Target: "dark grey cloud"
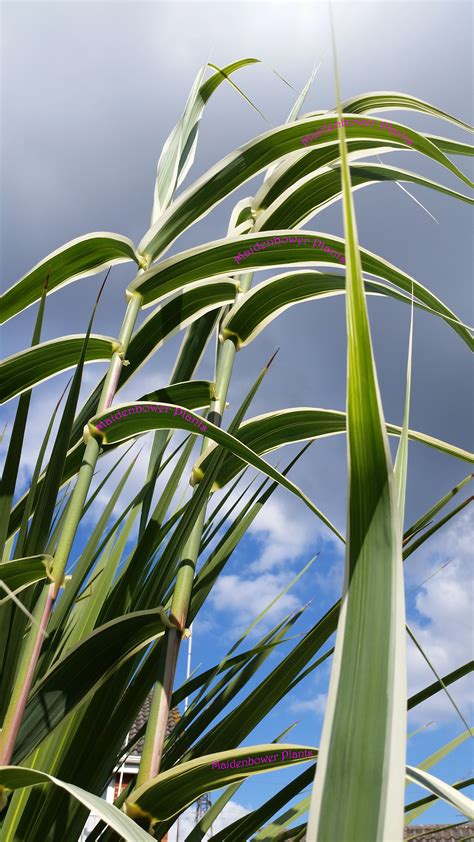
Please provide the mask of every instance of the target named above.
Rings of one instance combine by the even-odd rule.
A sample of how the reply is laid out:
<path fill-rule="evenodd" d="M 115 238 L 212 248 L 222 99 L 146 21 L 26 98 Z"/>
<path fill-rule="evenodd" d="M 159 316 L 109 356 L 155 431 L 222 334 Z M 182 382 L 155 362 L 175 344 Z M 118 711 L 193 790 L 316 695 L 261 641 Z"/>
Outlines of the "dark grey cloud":
<path fill-rule="evenodd" d="M 244 56 L 260 57 L 265 64 L 244 69 L 234 78 L 275 126 L 285 121 L 296 94 L 271 71 L 274 67 L 299 91 L 317 60 L 326 55 L 304 110 L 329 107 L 334 101 L 328 18 L 324 5 L 292 3 L 4 3 L 3 7 L 3 98 L 2 282 L 6 288 L 46 254 L 70 239 L 93 230 L 115 231 L 139 242 L 149 224 L 156 162 L 161 146 L 180 114 L 198 69 L 208 58 L 220 65 Z M 471 12 L 469 3 L 336 3 L 335 16 L 343 98 L 370 90 L 398 90 L 416 95 L 465 120 L 470 121 Z M 413 275 L 447 302 L 468 323 L 472 322 L 470 207 L 417 186 L 409 189 L 437 218 L 439 225 L 394 184 L 360 190 L 355 197 L 360 243 Z M 292 308 L 238 355 L 230 393 L 231 411 L 236 409 L 248 385 L 277 345 L 281 352 L 254 403 L 254 413 L 290 406 L 307 405 L 344 409 L 346 341 L 343 298 Z M 465 447 L 470 446 L 469 352 L 448 326 L 428 314 L 416 312 L 412 426 Z M 187 184 L 235 147 L 267 129 L 268 125 L 232 88 L 222 85 L 205 112 L 195 163 Z M 371 323 L 386 417 L 398 423 L 402 419 L 409 312 L 402 304 L 377 300 L 370 303 Z M 344 522 L 345 447 L 343 439 L 318 443 L 294 476 L 342 527 Z M 412 445 L 409 481 L 408 516 L 417 514 L 466 472 L 464 465 L 419 445 Z M 83 331 L 99 284 L 98 278 L 89 278 L 49 297 L 44 338 Z M 225 235 L 229 214 L 238 197 L 256 193 L 258 177 L 235 193 L 180 239 L 171 252 Z M 113 269 L 95 326 L 96 332 L 117 335 L 124 310 L 124 289 L 134 270 L 126 266 Z M 394 153 L 387 159 L 467 193 L 455 176 L 415 154 Z M 2 355 L 13 353 L 29 343 L 35 311 L 33 307 L 4 328 Z M 155 357 L 141 377 L 158 385 L 166 383 L 178 344 L 175 340 Z M 395 111 L 392 116 L 411 126 L 466 140 L 468 134 L 432 118 Z M 306 225 L 317 230 L 342 234 L 341 206 L 336 203 Z M 38 414 L 52 401 L 67 378 L 62 376 L 40 387 L 35 396 Z M 198 373 L 212 377 L 212 348 Z M 456 157 L 456 163 L 467 172 L 467 160 Z"/>

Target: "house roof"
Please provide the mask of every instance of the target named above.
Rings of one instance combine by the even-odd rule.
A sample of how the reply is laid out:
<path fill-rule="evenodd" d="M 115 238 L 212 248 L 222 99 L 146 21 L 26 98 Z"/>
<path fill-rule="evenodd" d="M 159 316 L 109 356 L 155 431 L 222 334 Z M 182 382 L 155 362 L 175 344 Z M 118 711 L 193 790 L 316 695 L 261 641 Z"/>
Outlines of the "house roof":
<path fill-rule="evenodd" d="M 133 738 L 148 721 L 150 713 L 152 696 L 152 691 L 147 696 L 141 709 L 130 729 L 127 742 L 130 742 Z M 181 717 L 177 707 L 169 710 L 166 735 L 169 735 Z M 141 755 L 144 743 L 144 737 L 142 737 L 133 749 L 133 755 Z"/>
<path fill-rule="evenodd" d="M 428 825 L 415 825 L 405 828 L 404 840 L 415 840 L 421 842 L 460 842 L 460 840 L 474 839 L 474 823 L 468 822 L 464 822 L 450 828 L 445 825 L 436 824 Z"/>
<path fill-rule="evenodd" d="M 404 841 L 412 840 L 418 842 L 465 842 L 474 838 L 474 823 L 470 822 L 461 822 L 452 827 L 446 827 L 446 825 L 437 824 L 425 825 L 413 825 L 404 829 Z M 305 842 L 305 837 L 300 841 Z"/>

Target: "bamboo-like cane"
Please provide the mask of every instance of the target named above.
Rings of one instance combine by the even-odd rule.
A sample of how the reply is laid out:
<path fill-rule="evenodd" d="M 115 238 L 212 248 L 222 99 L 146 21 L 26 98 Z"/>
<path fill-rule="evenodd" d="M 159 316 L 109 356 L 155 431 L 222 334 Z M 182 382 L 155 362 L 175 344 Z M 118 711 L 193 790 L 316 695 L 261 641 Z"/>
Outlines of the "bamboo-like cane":
<path fill-rule="evenodd" d="M 63 582 L 68 559 L 80 521 L 83 507 L 90 487 L 100 450 L 100 443 L 93 438 L 89 438 L 86 447 L 72 496 L 64 527 L 59 540 L 52 567 L 53 582 L 45 587 L 35 608 L 34 616 L 37 621 L 36 626 L 32 626 L 24 648 L 13 690 L 0 735 L 0 765 L 6 765 L 10 763 L 18 733 L 32 684 L 46 629 L 56 599 Z M 111 359 L 99 402 L 98 411 L 102 411 L 110 406 L 114 398 L 125 354 L 141 305 L 141 296 L 135 293 L 129 296 L 127 308 L 119 336 L 120 351 L 115 351 Z"/>
<path fill-rule="evenodd" d="M 203 504 L 183 551 L 174 589 L 169 619 L 178 626 L 177 630 L 166 630 L 164 644 L 165 654 L 159 661 L 157 681 L 153 694 L 149 717 L 136 785 L 138 787 L 158 774 L 160 767 L 170 707 L 170 703 L 180 646 L 186 622 L 205 517 L 207 503 Z M 215 395 L 210 404 L 209 420 L 220 427 L 221 424 L 236 351 L 236 347 L 232 339 L 225 339 L 219 348 L 215 384 Z M 248 272 L 239 279 L 240 290 L 236 297 L 236 303 L 249 290 L 254 272 Z M 208 440 L 204 439 L 202 447 L 203 452 L 208 448 Z"/>

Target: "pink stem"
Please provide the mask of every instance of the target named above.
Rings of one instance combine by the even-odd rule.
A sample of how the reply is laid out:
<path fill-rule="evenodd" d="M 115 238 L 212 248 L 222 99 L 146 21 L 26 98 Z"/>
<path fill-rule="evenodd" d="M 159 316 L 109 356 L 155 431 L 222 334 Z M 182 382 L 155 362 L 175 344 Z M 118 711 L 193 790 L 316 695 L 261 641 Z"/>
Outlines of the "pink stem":
<path fill-rule="evenodd" d="M 36 637 L 18 699 L 16 702 L 12 717 L 11 722 L 7 722 L 7 716 L 4 723 L 3 732 L 7 734 L 6 740 L 0 751 L 0 765 L 9 765 L 19 729 L 23 716 L 33 679 L 34 674 L 54 601 L 54 583 L 48 587 L 48 592 L 37 632 Z"/>

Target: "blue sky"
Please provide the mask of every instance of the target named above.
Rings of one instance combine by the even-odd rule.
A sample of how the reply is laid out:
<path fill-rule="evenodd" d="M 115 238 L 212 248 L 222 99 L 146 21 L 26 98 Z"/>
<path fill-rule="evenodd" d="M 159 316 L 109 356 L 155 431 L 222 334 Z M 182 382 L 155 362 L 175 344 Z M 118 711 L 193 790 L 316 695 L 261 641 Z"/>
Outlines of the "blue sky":
<path fill-rule="evenodd" d="M 180 114 L 199 68 L 209 59 L 220 66 L 247 55 L 264 61 L 241 71 L 235 80 L 264 113 L 268 123 L 229 87 L 222 85 L 205 110 L 195 162 L 185 187 L 236 146 L 284 121 L 315 62 L 324 61 L 303 110 L 329 108 L 335 103 L 326 4 L 282 3 L 111 3 L 3 3 L 2 276 L 5 289 L 48 253 L 73 238 L 92 231 L 115 231 L 139 242 L 149 225 L 157 157 Z M 417 96 L 471 123 L 471 5 L 467 3 L 335 3 L 335 16 L 343 99 L 367 91 L 400 91 Z M 194 627 L 193 664 L 211 665 L 223 656 L 236 636 L 315 553 L 319 559 L 257 629 L 252 640 L 289 611 L 313 600 L 294 630 L 306 632 L 341 593 L 343 555 L 328 533 L 295 498 L 278 490 L 235 553 Z M 418 186 L 409 190 L 436 221 L 395 184 L 382 184 L 354 194 L 360 244 L 404 269 L 436 293 L 470 325 L 473 321 L 469 206 Z M 251 415 L 292 406 L 345 407 L 345 351 L 344 300 L 333 299 L 290 309 L 237 356 L 229 395 L 230 413 L 235 410 L 258 372 L 278 345 L 281 349 L 251 408 Z M 472 635 L 471 517 L 468 510 L 412 557 L 406 565 L 408 620 L 441 675 L 467 661 Z M 472 378 L 467 349 L 445 323 L 417 311 L 415 321 L 411 426 L 465 448 L 472 446 Z M 408 309 L 396 302 L 371 301 L 371 325 L 386 419 L 400 424 L 403 412 L 408 326 Z M 342 530 L 345 522 L 345 442 L 341 436 L 316 442 L 291 476 Z M 301 720 L 289 738 L 302 744 L 318 745 L 329 672 L 326 664 L 302 682 L 245 742 L 268 742 L 294 720 Z M 467 474 L 469 466 L 415 443 L 410 448 L 406 526 Z M 410 715 L 409 731 L 434 723 L 408 741 L 409 761 L 416 764 L 464 729 L 446 698 L 440 693 Z M 92 277 L 56 293 L 49 298 L 43 339 L 84 331 L 100 280 Z M 70 375 L 53 378 L 35 390 L 21 480 L 25 484 L 51 412 Z M 255 194 L 262 180 L 257 176 L 181 237 L 168 254 L 223 236 L 236 199 Z M 115 336 L 124 311 L 124 291 L 133 269 L 115 267 L 98 310 L 94 331 Z M 121 402 L 166 384 L 181 338 L 175 336 L 121 392 Z M 239 789 L 227 814 L 253 808 L 293 777 L 294 769 L 259 776 Z M 386 159 L 466 193 L 453 175 L 414 153 L 396 152 Z M 468 133 L 433 118 L 394 110 L 379 116 L 466 142 Z M 5 326 L 1 356 L 12 354 L 30 343 L 35 307 Z M 450 783 L 472 773 L 472 751 L 466 742 L 433 769 Z M 328 207 L 307 228 L 342 235 L 340 203 Z M 430 671 L 409 645 L 409 686 L 412 693 L 431 682 Z M 131 498 L 145 480 L 148 441 L 127 490 Z M 470 715 L 468 681 L 462 680 L 451 690 L 466 719 Z M 453 811 L 441 805 L 428 810 L 419 821 L 457 821 Z M 103 364 L 86 366 L 84 398 L 103 371 Z M 212 379 L 213 351 L 210 347 L 195 376 Z M 296 446 L 269 457 L 273 464 L 290 461 Z M 93 521 L 88 519 L 74 549 L 77 554 Z M 267 660 L 262 675 L 273 667 L 287 645 Z M 456 156 L 455 163 L 469 175 L 468 160 Z M 2 409 L 9 423 L 16 405 L 12 402 Z M 292 84 L 294 91 L 273 74 L 273 67 Z M 449 560 L 449 564 L 431 579 L 431 574 Z M 409 798 L 421 797 L 413 786 Z"/>

